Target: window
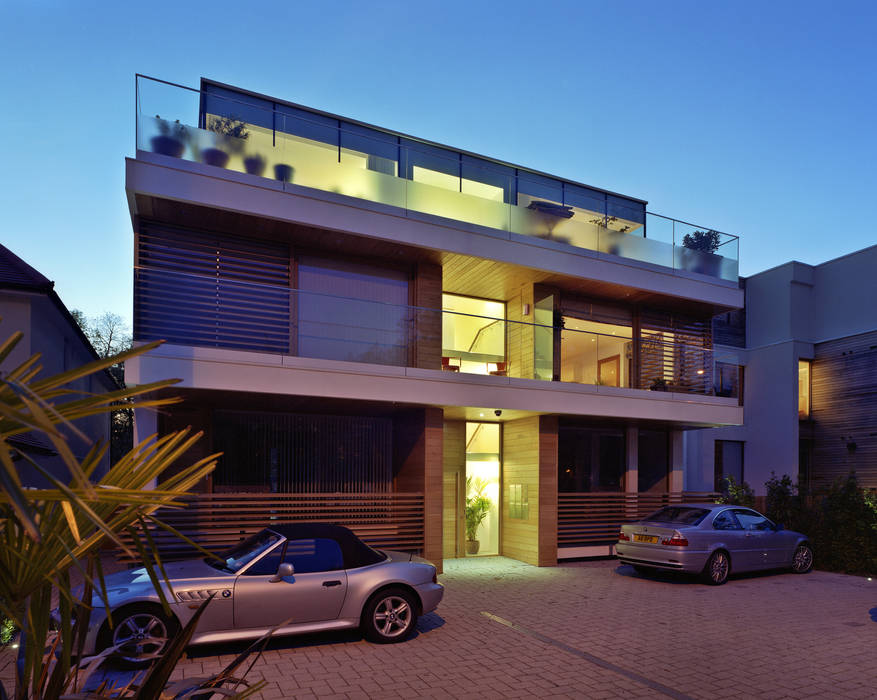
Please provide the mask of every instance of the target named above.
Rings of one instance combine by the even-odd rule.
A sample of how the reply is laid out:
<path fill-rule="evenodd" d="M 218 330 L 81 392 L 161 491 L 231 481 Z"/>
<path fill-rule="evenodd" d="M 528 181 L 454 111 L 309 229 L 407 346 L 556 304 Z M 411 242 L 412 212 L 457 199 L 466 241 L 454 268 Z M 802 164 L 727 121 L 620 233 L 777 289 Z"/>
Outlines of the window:
<path fill-rule="evenodd" d="M 714 490 L 723 491 L 723 480 L 730 476 L 739 484 L 743 482 L 743 469 L 744 441 L 715 440 Z"/>
<path fill-rule="evenodd" d="M 630 326 L 586 320 L 564 316 L 561 334 L 561 381 L 621 387 L 629 387 L 631 378 L 632 344 L 632 330 Z"/>
<path fill-rule="evenodd" d="M 676 506 L 667 506 L 655 512 L 643 519 L 645 521 L 662 522 L 683 525 L 689 525 L 693 526 L 699 524 L 710 511 L 702 508 L 696 508 Z"/>
<path fill-rule="evenodd" d="M 738 530 L 742 529 L 733 514 L 731 510 L 726 510 L 715 517 L 713 521 L 713 527 L 717 530 Z"/>
<path fill-rule="evenodd" d="M 558 457 L 558 491 L 563 492 L 597 492 L 601 491 L 620 492 L 624 487 L 626 449 L 623 430 L 570 427 L 561 427 L 559 434 Z"/>
<path fill-rule="evenodd" d="M 773 529 L 771 521 L 756 512 L 742 509 L 735 509 L 734 514 L 744 530 L 764 531 Z"/>
<path fill-rule="evenodd" d="M 811 376 L 812 360 L 798 360 L 798 415 L 799 419 L 806 419 L 810 418 L 811 410 Z"/>
<path fill-rule="evenodd" d="M 291 563 L 296 574 L 334 571 L 344 569 L 343 557 L 340 547 L 335 540 L 322 538 L 287 541 L 283 546 L 276 548 L 257 562 L 246 571 L 246 575 L 259 576 L 273 576 L 278 570 L 280 563 Z"/>
<path fill-rule="evenodd" d="M 714 389 L 717 396 L 728 397 L 738 397 L 741 372 L 741 367 L 735 364 L 720 362 L 716 362 L 715 383 Z"/>
<path fill-rule="evenodd" d="M 443 366 L 462 372 L 508 376 L 509 369 L 506 356 L 506 308 L 504 302 L 447 294 L 442 294 L 442 346 Z"/>
<path fill-rule="evenodd" d="M 643 492 L 663 492 L 668 490 L 670 460 L 669 455 L 669 433 L 664 430 L 644 430 L 640 429 L 638 440 L 638 491 Z"/>

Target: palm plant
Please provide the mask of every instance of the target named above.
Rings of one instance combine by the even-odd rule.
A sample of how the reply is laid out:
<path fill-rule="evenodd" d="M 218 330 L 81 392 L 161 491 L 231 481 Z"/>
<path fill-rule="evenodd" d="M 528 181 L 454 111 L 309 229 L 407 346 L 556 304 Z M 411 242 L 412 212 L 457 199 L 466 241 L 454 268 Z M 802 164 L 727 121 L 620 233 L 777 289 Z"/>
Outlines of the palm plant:
<path fill-rule="evenodd" d="M 466 487 L 467 495 L 465 505 L 465 517 L 466 539 L 470 542 L 477 542 L 477 531 L 485 520 L 492 505 L 491 501 L 484 493 L 488 483 L 483 479 L 479 478 L 474 479 L 470 476 L 466 481 Z"/>
<path fill-rule="evenodd" d="M 76 692 L 81 682 L 79 667 L 71 663 L 71 656 L 82 650 L 92 596 L 107 600 L 99 551 L 108 545 L 120 548 L 133 557 L 139 555 L 167 611 L 169 607 L 159 584 L 159 574 L 167 581 L 162 562 L 148 529 L 155 527 L 176 532 L 154 515 L 159 508 L 180 506 L 179 499 L 214 468 L 218 455 L 211 455 L 179 470 L 155 488 L 149 488 L 169 466 L 174 465 L 201 436 L 187 429 L 160 437 L 152 436 L 136 445 L 101 477 L 95 479 L 108 445 L 92 444 L 83 460 L 75 457 L 69 441 L 86 439 L 74 422 L 84 417 L 111 413 L 118 402 L 138 397 L 137 408 L 153 409 L 179 401 L 174 398 L 154 398 L 149 396 L 179 380 L 166 380 L 94 395 L 70 387 L 80 379 L 157 347 L 156 341 L 57 375 L 42 378 L 39 354 L 11 368 L 3 367 L 23 335 L 18 331 L 0 346 L 0 507 L 0 612 L 21 629 L 18 671 L 14 695 L 17 700 L 55 698 L 68 691 Z M 64 482 L 9 440 L 26 432 L 39 433 L 51 442 L 69 472 L 69 480 Z M 158 664 L 149 687 L 158 688 L 154 695 L 139 689 L 137 697 L 158 697 L 176 659 L 170 654 Z M 30 469 L 48 482 L 49 488 L 25 488 L 19 469 Z M 50 615 L 54 600 L 58 603 L 58 631 L 50 630 Z M 80 594 L 70 583 L 73 569 L 85 581 Z M 178 645 L 177 660 L 189 637 Z M 133 545 L 126 544 L 120 534 L 127 533 Z"/>

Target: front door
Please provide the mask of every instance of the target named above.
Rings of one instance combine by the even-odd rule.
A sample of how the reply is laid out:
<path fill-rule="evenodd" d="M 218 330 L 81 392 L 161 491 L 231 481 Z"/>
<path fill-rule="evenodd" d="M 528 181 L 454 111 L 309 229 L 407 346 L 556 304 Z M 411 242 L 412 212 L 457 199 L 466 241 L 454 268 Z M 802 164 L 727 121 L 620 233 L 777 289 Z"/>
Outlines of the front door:
<path fill-rule="evenodd" d="M 288 625 L 337 619 L 347 592 L 347 577 L 340 548 L 334 540 L 319 538 L 289 541 L 279 552 L 271 552 L 243 572 L 236 580 L 233 594 L 235 627 L 240 629 L 269 627 L 282 623 Z M 294 568 L 294 575 L 275 582 L 271 582 L 281 562 L 291 563 Z"/>

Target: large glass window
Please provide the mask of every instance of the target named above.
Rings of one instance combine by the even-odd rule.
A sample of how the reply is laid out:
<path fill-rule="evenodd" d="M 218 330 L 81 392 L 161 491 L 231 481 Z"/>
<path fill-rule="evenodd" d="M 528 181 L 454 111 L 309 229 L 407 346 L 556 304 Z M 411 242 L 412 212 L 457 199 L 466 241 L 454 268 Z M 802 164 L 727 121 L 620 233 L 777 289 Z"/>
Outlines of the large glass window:
<path fill-rule="evenodd" d="M 564 327 L 561 333 L 561 381 L 622 387 L 631 387 L 632 329 L 628 326 L 564 317 Z"/>
<path fill-rule="evenodd" d="M 714 487 L 716 491 L 722 491 L 725 479 L 730 476 L 738 484 L 742 483 L 744 478 L 744 443 L 741 441 L 715 440 L 715 448 Z"/>
<path fill-rule="evenodd" d="M 442 335 L 443 368 L 450 371 L 507 376 L 509 369 L 506 353 L 505 303 L 501 302 L 448 294 L 443 294 Z"/>
<path fill-rule="evenodd" d="M 406 366 L 408 357 L 408 276 L 406 272 L 353 263 L 307 257 L 299 260 L 297 305 L 298 315 L 298 352 L 300 356 L 401 366 Z"/>
<path fill-rule="evenodd" d="M 570 427 L 561 427 L 559 433 L 558 456 L 558 491 L 563 492 L 621 492 L 624 488 L 625 464 L 625 439 L 623 430 Z"/>
<path fill-rule="evenodd" d="M 669 483 L 669 436 L 666 430 L 650 430 L 640 429 L 638 440 L 638 491 L 643 492 L 667 492 Z"/>
<path fill-rule="evenodd" d="M 811 371 L 812 361 L 808 360 L 799 360 L 798 365 L 798 413 L 799 419 L 806 419 L 810 417 L 811 411 Z"/>
<path fill-rule="evenodd" d="M 499 554 L 500 500 L 500 423 L 491 423 L 466 422 L 466 485 L 465 520 L 467 547 L 467 554 L 494 555 Z"/>

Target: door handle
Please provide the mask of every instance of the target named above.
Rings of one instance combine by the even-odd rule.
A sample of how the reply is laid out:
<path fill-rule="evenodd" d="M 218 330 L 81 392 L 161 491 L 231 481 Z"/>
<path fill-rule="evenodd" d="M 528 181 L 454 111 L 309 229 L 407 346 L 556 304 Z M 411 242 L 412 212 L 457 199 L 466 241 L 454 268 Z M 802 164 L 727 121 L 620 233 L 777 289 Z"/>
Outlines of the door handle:
<path fill-rule="evenodd" d="M 321 584 L 325 587 L 331 587 L 338 586 L 342 585 L 340 580 L 331 580 L 329 581 L 325 581 Z"/>

